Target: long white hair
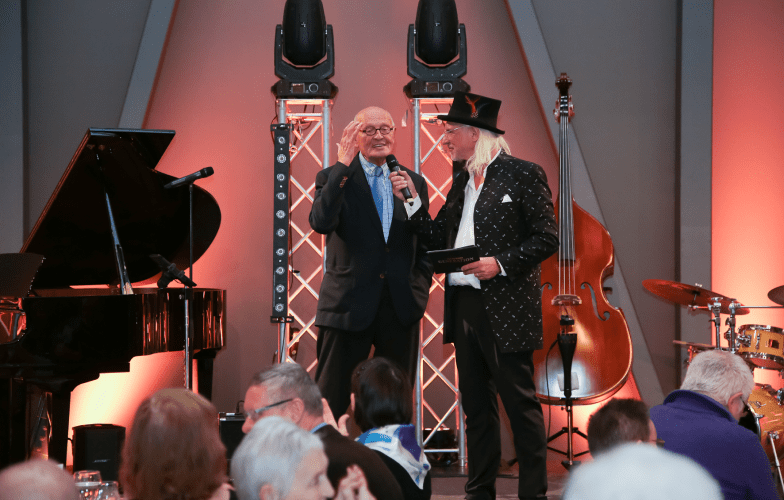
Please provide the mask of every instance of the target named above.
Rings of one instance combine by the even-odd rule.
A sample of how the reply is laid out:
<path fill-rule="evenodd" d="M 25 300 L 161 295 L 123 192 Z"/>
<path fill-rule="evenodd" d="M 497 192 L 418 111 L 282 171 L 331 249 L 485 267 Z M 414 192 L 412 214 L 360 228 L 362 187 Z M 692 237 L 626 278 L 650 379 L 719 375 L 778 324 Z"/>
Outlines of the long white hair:
<path fill-rule="evenodd" d="M 508 154 L 512 154 L 506 140 L 500 135 L 481 128 L 471 127 L 479 131 L 479 138 L 475 144 L 474 153 L 466 162 L 466 168 L 469 173 L 477 174 L 481 175 L 486 167 L 492 161 L 494 152 L 501 148 Z"/>

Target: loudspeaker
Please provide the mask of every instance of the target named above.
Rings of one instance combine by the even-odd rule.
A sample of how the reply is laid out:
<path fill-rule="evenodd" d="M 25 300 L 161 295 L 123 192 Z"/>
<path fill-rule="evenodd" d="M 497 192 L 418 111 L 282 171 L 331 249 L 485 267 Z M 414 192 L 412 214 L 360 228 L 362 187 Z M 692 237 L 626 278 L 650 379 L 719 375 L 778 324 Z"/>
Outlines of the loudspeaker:
<path fill-rule="evenodd" d="M 120 457 L 125 437 L 125 427 L 109 424 L 93 424 L 73 427 L 73 471 L 88 470 L 99 470 L 104 481 L 118 481 Z"/>
<path fill-rule="evenodd" d="M 245 419 L 245 415 L 241 413 L 227 413 L 221 412 L 219 415 L 219 430 L 221 439 L 227 450 L 227 460 L 231 460 L 234 452 L 239 445 L 244 436 L 242 429 Z"/>

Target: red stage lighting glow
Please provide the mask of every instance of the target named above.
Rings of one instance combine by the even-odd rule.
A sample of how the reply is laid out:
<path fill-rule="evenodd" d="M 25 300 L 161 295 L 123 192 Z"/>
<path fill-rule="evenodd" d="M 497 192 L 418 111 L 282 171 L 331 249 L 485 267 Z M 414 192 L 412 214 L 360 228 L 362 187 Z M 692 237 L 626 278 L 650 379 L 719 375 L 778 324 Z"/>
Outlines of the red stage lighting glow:
<path fill-rule="evenodd" d="M 712 290 L 736 298 L 746 306 L 774 306 L 767 296 L 768 291 L 784 283 L 784 266 L 781 261 L 781 249 L 784 245 L 784 237 L 778 229 L 779 216 L 784 212 L 784 181 L 782 161 L 784 154 L 784 129 L 781 125 L 781 118 L 784 114 L 784 102 L 779 98 L 784 80 L 784 29 L 784 4 L 775 0 L 742 3 L 724 0 L 714 2 L 714 42 L 712 194 Z M 753 309 L 749 315 L 738 317 L 738 325 L 751 324 L 784 326 L 784 312 L 780 309 Z M 756 381 L 782 385 L 778 374 L 756 370 Z"/>
<path fill-rule="evenodd" d="M 184 386 L 184 370 L 183 365 L 184 357 L 182 352 L 170 352 L 132 358 L 130 373 L 104 373 L 97 380 L 78 386 L 72 393 L 69 427 L 71 428 L 81 425 L 101 423 L 120 425 L 129 430 L 137 407 L 145 397 L 162 388 Z M 69 458 L 71 453 L 69 444 Z"/>

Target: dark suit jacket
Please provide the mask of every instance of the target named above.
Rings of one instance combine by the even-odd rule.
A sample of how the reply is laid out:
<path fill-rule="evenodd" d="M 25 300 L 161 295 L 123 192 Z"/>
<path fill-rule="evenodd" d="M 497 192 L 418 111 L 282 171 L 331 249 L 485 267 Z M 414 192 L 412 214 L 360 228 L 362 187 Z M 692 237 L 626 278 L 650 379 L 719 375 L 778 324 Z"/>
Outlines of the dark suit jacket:
<path fill-rule="evenodd" d="M 542 348 L 542 322 L 540 276 L 540 263 L 558 249 L 558 235 L 550 190 L 543 169 L 537 165 L 502 153 L 488 167 L 483 187 L 475 206 L 474 219 L 475 242 L 482 256 L 494 256 L 502 266 L 507 276 L 498 275 L 492 279 L 481 281 L 481 290 L 485 308 L 500 352 L 515 352 Z M 464 206 L 465 188 L 470 176 L 467 171 L 462 171 L 455 177 L 445 203 L 433 222 L 426 210 L 419 209 L 410 223 L 432 249 L 454 247 Z M 445 296 L 444 342 L 454 342 L 453 305 L 454 287 L 447 285 Z"/>
<path fill-rule="evenodd" d="M 401 489 L 396 479 L 375 451 L 341 434 L 333 426 L 327 425 L 314 432 L 322 441 L 329 464 L 327 474 L 332 485 L 336 490 L 340 481 L 346 474 L 346 468 L 350 465 L 359 465 L 363 471 L 368 482 L 368 488 L 377 500 L 404 500 Z"/>
<path fill-rule="evenodd" d="M 418 237 L 405 222 L 407 217 L 402 201 L 394 197 L 394 210 L 388 241 L 384 241 L 382 225 L 365 175 L 358 154 L 348 167 L 340 162 L 319 172 L 316 178 L 316 192 L 310 215 L 310 225 L 315 231 L 326 235 L 327 264 L 320 291 L 315 325 L 354 331 L 365 329 L 375 318 L 386 276 L 394 303 L 394 308 L 402 324 L 411 325 L 422 318 L 427 304 L 432 275 L 432 266 Z M 427 207 L 427 185 L 422 177 L 406 168 Z"/>

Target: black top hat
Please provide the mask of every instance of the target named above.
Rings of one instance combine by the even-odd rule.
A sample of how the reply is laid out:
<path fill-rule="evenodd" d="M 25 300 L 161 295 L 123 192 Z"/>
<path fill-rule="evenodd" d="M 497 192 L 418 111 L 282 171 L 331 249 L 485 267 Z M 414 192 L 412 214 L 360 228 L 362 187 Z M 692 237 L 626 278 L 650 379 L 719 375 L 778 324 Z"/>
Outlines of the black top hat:
<path fill-rule="evenodd" d="M 505 132 L 497 128 L 497 118 L 501 103 L 500 100 L 489 98 L 474 94 L 456 91 L 454 95 L 454 99 L 448 114 L 444 115 L 438 115 L 437 118 L 444 121 L 464 124 L 488 130 L 498 134 L 504 134 Z"/>

